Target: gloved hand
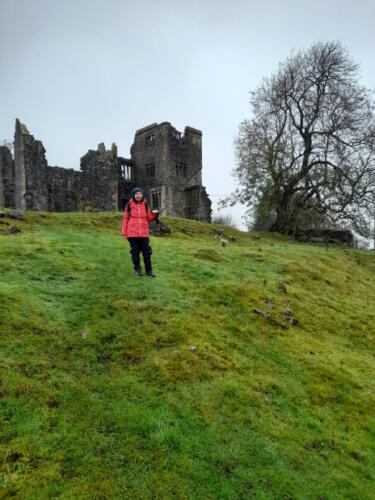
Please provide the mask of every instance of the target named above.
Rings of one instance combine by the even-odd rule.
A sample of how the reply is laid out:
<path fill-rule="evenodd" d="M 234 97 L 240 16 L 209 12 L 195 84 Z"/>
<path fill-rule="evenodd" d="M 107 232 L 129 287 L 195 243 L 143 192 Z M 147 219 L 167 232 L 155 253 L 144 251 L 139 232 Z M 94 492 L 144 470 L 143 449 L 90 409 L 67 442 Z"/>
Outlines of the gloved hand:
<path fill-rule="evenodd" d="M 158 217 L 159 215 L 159 211 L 157 210 L 153 210 L 152 213 L 154 216 L 156 215 L 156 217 L 154 219 L 154 220 L 158 225 L 160 222 Z"/>

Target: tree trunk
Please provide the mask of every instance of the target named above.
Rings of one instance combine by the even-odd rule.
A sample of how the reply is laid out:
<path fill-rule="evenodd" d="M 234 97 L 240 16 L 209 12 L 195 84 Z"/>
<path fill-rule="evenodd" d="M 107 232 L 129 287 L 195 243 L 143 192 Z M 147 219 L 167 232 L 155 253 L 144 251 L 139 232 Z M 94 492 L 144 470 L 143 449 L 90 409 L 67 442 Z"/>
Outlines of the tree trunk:
<path fill-rule="evenodd" d="M 276 211 L 276 220 L 272 226 L 270 231 L 278 232 L 282 234 L 286 234 L 287 235 L 293 233 L 295 229 L 294 217 L 291 211 L 289 203 L 285 202 L 278 207 Z"/>

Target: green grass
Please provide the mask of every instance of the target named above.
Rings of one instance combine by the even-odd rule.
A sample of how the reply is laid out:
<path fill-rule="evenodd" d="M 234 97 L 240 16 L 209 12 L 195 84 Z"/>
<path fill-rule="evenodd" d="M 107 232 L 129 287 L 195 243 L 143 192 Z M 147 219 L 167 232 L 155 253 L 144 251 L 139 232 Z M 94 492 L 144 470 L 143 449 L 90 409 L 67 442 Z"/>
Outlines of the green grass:
<path fill-rule="evenodd" d="M 222 226 L 226 238 L 238 238 L 223 249 L 213 235 L 219 227 L 182 219 L 162 218 L 173 230 L 169 236 L 151 239 L 155 279 L 133 276 L 128 243 L 120 238 L 121 213 L 40 214 L 26 211 L 25 221 L 15 222 L 22 232 L 0 239 L 0 498 L 157 499 L 373 499 L 375 486 L 375 380 L 375 255 L 358 250 L 302 245 L 279 235 L 242 233 Z M 254 307 L 268 312 L 268 319 L 254 312 Z"/>

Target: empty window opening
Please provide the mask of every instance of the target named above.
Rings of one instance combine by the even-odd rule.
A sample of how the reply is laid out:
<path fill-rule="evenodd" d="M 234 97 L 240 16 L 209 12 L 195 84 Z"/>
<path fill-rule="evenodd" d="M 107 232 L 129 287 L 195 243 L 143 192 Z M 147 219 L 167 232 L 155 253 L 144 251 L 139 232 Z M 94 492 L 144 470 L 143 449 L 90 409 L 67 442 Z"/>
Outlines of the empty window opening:
<path fill-rule="evenodd" d="M 159 209 L 161 206 L 161 192 L 154 192 L 156 193 L 152 193 L 152 208 L 155 209 Z"/>
<path fill-rule="evenodd" d="M 121 165 L 121 174 L 123 179 L 127 180 L 131 180 L 131 167 L 127 165 Z"/>
<path fill-rule="evenodd" d="M 178 140 L 182 139 L 181 138 L 181 133 L 176 130 L 173 130 L 172 128 L 172 136 Z"/>
<path fill-rule="evenodd" d="M 155 144 L 155 135 L 156 134 L 152 133 L 148 135 L 147 134 L 145 138 L 146 146 L 150 146 Z"/>
<path fill-rule="evenodd" d="M 176 164 L 176 175 L 182 177 L 187 177 L 187 167 L 182 164 Z"/>

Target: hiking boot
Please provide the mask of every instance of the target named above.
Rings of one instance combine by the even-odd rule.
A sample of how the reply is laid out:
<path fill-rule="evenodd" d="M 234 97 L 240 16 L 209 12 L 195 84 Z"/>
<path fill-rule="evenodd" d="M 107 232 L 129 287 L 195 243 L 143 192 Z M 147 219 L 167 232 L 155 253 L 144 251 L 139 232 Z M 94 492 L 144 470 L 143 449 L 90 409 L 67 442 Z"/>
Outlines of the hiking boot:
<path fill-rule="evenodd" d="M 134 272 L 136 276 L 143 276 L 142 270 L 140 269 L 135 269 L 135 270 Z"/>
<path fill-rule="evenodd" d="M 155 277 L 156 277 L 152 270 L 153 269 L 149 270 L 146 271 L 146 275 L 154 278 Z"/>

